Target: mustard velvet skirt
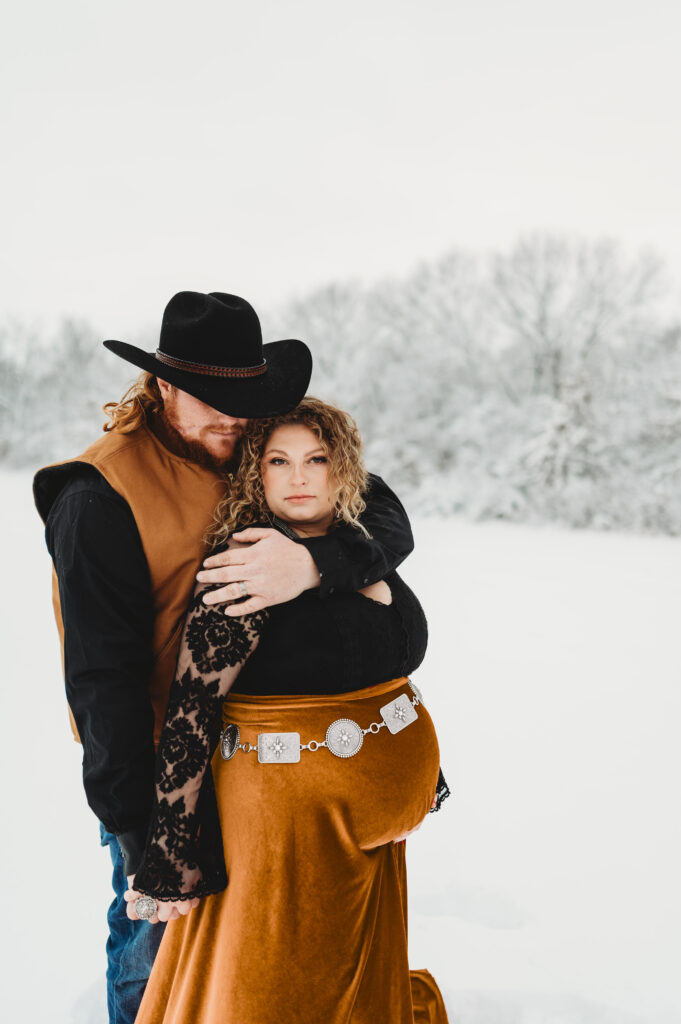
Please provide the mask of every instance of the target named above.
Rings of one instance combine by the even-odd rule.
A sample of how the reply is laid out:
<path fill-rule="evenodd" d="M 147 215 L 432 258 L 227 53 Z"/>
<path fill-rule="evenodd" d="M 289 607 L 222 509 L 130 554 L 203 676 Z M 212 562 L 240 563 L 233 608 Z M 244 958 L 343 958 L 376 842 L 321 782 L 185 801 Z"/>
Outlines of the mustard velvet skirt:
<path fill-rule="evenodd" d="M 447 1017 L 439 989 L 429 972 L 408 970 L 405 844 L 391 841 L 418 825 L 428 813 L 436 790 L 440 757 L 434 725 L 423 704 L 418 704 L 418 719 L 394 735 L 385 728 L 367 736 L 355 756 L 339 758 L 325 748 L 301 751 L 299 763 L 258 763 L 257 754 L 238 750 L 228 762 L 217 753 L 212 763 L 229 881 L 226 891 L 205 898 L 188 916 L 168 923 L 137 1019 L 137 1024 L 394 1024 L 446 1024 Z M 241 743 L 256 743 L 258 732 L 300 732 L 300 743 L 324 739 L 328 726 L 338 718 L 351 718 L 363 728 L 382 720 L 378 709 L 400 694 L 414 696 L 405 678 L 340 695 L 271 697 L 230 694 L 225 702 L 225 722 L 238 724 Z"/>

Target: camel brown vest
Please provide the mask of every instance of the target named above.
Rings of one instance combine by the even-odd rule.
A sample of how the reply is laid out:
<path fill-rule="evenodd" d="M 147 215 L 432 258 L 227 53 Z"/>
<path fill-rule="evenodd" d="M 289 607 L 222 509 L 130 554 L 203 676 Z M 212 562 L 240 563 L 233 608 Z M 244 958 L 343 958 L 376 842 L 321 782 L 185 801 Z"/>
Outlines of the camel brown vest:
<path fill-rule="evenodd" d="M 159 738 L 175 668 L 183 620 L 195 582 L 195 575 L 206 552 L 205 533 L 212 520 L 213 511 L 224 492 L 224 481 L 218 473 L 174 454 L 164 447 L 148 427 L 144 426 L 126 435 L 113 430 L 100 438 L 78 458 L 42 469 L 36 478 L 35 493 L 39 511 L 45 520 L 56 497 L 82 464 L 94 466 L 130 506 L 138 529 L 149 569 L 155 613 L 153 639 L 154 666 L 149 685 L 155 720 L 155 742 Z M 63 627 L 56 574 L 53 573 L 53 604 L 63 652 Z M 71 715 L 73 734 L 78 737 Z"/>

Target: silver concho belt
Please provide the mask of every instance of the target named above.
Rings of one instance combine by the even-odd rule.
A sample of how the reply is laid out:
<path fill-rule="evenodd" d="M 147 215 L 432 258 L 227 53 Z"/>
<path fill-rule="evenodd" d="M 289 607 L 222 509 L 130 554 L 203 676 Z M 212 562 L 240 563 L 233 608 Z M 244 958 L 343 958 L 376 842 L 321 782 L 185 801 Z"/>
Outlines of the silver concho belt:
<path fill-rule="evenodd" d="M 396 734 L 415 721 L 418 717 L 416 706 L 423 701 L 421 692 L 412 681 L 407 679 L 415 697 L 410 699 L 408 694 L 402 694 L 380 708 L 381 722 L 374 722 L 364 729 L 356 722 L 347 718 L 337 719 L 329 725 L 324 741 L 311 740 L 301 745 L 299 732 L 267 732 L 258 734 L 256 743 L 240 743 L 239 726 L 233 723 L 227 725 L 220 735 L 220 751 L 223 760 L 229 760 L 240 750 L 247 754 L 257 750 L 259 763 L 299 763 L 302 749 L 314 752 L 325 746 L 336 757 L 349 758 L 358 753 L 367 734 L 376 734 L 386 726 L 391 734 Z"/>

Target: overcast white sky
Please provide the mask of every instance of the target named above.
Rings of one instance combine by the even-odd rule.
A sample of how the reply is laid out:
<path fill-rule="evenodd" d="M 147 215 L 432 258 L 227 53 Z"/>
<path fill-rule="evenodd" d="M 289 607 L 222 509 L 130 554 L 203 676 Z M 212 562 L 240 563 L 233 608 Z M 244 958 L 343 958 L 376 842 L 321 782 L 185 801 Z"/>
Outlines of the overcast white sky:
<path fill-rule="evenodd" d="M 377 277 L 404 270 L 453 246 L 487 249 L 506 245 L 521 232 L 539 228 L 621 239 L 630 250 L 651 245 L 668 258 L 677 282 L 681 282 L 680 4 L 670 0 L 340 0 L 193 1 L 21 0 L 0 24 L 0 238 L 0 322 L 10 315 L 50 324 L 63 312 L 88 317 L 105 336 L 128 338 L 146 324 L 157 328 L 167 298 L 182 288 L 239 292 L 259 307 L 333 279 Z"/>

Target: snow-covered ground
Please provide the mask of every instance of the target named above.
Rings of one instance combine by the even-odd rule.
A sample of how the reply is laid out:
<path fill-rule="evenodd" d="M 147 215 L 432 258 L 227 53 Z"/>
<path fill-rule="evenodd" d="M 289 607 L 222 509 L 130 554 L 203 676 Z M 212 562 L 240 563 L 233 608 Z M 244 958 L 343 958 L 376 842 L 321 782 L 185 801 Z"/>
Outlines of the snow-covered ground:
<path fill-rule="evenodd" d="M 454 795 L 409 841 L 411 966 L 429 968 L 441 984 L 452 1024 L 678 1024 L 681 1020 L 681 830 L 679 810 L 681 678 L 678 637 L 681 600 L 681 542 L 674 540 L 433 521 L 416 522 L 417 549 L 403 571 L 425 605 L 432 633 L 428 658 L 415 677 L 438 726 L 443 766 Z M 80 750 L 69 738 L 49 592 L 49 564 L 26 473 L 2 475 L 2 622 L 4 682 L 3 777 L 5 781 L 2 1018 L 13 1023 L 104 1024 L 103 979 L 109 855 L 98 847 L 97 825 L 80 790 Z"/>

